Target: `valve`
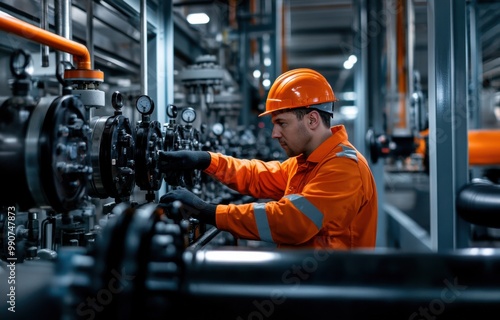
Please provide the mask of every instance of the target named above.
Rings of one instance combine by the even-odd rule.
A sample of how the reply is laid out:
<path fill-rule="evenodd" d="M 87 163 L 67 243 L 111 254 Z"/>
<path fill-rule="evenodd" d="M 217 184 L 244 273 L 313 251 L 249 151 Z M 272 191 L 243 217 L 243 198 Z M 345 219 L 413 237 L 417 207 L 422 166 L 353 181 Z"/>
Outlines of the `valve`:
<path fill-rule="evenodd" d="M 163 174 L 159 168 L 159 157 L 158 152 L 163 149 L 163 138 L 161 130 L 161 125 L 158 121 L 149 119 L 154 110 L 154 102 L 148 95 L 140 95 L 136 101 L 136 109 L 141 114 L 142 120 L 137 123 L 136 128 L 136 150 L 135 154 L 136 168 L 136 182 L 138 187 L 142 190 L 148 191 L 146 197 L 148 201 L 153 201 L 155 197 L 153 192 L 160 189 L 163 179 Z"/>
<path fill-rule="evenodd" d="M 135 149 L 134 132 L 131 126 L 128 118 L 122 115 L 123 99 L 121 92 L 114 92 L 112 96 L 112 105 L 115 111 L 113 116 L 109 116 L 98 117 L 91 119 L 92 135 L 92 146 L 91 155 L 93 171 L 89 194 L 91 196 L 101 198 L 113 197 L 117 203 L 130 200 L 129 199 L 135 186 L 135 161 L 134 157 Z"/>

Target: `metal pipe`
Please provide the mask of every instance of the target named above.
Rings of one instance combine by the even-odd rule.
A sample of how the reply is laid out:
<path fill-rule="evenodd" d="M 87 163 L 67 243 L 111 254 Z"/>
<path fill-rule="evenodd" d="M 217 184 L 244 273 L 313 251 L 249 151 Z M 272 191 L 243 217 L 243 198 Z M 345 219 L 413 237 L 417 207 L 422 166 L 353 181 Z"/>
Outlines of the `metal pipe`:
<path fill-rule="evenodd" d="M 141 34 L 140 38 L 141 54 L 141 90 L 143 94 L 148 94 L 148 58 L 147 42 L 148 38 L 147 17 L 147 0 L 141 0 L 140 15 Z"/>
<path fill-rule="evenodd" d="M 94 50 L 94 42 L 93 38 L 94 33 L 93 32 L 94 28 L 93 24 L 94 10 L 94 1 L 93 0 L 87 2 L 87 13 L 86 11 L 87 16 L 86 37 L 86 44 L 89 51 L 90 59 L 91 63 L 91 67 L 93 70 L 92 60 L 93 62 Z"/>
<path fill-rule="evenodd" d="M 42 0 L 41 5 L 41 28 L 48 31 L 49 30 L 48 15 L 48 4 L 47 0 Z M 49 47 L 46 45 L 42 45 L 41 50 L 41 57 L 42 61 L 41 64 L 42 67 L 48 67 L 49 65 Z"/>
<path fill-rule="evenodd" d="M 55 49 L 71 53 L 78 69 L 90 70 L 91 66 L 90 55 L 88 49 L 83 45 L 52 33 L 15 18 L 4 12 L 0 12 L 0 29 L 12 33 L 29 40 L 50 46 Z"/>
<path fill-rule="evenodd" d="M 188 248 L 190 250 L 197 250 L 202 248 L 213 240 L 216 236 L 220 234 L 220 230 L 214 227 L 212 227 L 212 228 L 206 231 L 195 243 L 191 244 Z"/>
<path fill-rule="evenodd" d="M 57 31 L 59 35 L 60 35 L 67 39 L 72 39 L 72 18 L 71 14 L 72 0 L 55 0 L 58 4 L 57 8 L 59 10 L 57 19 L 58 23 Z M 66 60 L 70 61 L 68 56 Z M 67 52 L 65 55 L 69 55 Z"/>
<path fill-rule="evenodd" d="M 465 220 L 471 223 L 492 228 L 500 228 L 500 186 L 484 182 L 479 182 L 477 183 L 472 183 L 467 185 L 460 190 L 457 197 L 456 208 L 458 214 Z"/>
<path fill-rule="evenodd" d="M 497 310 L 500 302 L 500 278 L 494 268 L 500 261 L 499 251 L 491 248 L 450 251 L 441 254 L 429 253 L 404 253 L 394 250 L 381 250 L 373 252 L 340 252 L 319 250 L 283 251 L 255 250 L 235 250 L 230 248 L 217 250 L 203 250 L 184 255 L 186 268 L 183 294 L 179 295 L 183 303 L 179 309 L 187 319 L 249 319 L 253 318 L 292 319 L 332 319 L 332 310 L 343 319 L 404 319 L 418 319 L 419 308 L 442 311 L 445 307 L 447 319 L 472 317 L 483 310 Z M 168 303 L 162 302 L 159 306 L 164 307 Z"/>
<path fill-rule="evenodd" d="M 55 0 L 54 4 L 55 6 L 55 30 L 57 34 L 67 39 L 71 40 L 72 36 L 71 20 L 71 0 Z M 64 80 L 62 78 L 64 68 L 62 68 L 63 64 L 71 61 L 71 56 L 69 53 L 58 51 L 56 51 L 56 75 L 61 84 L 64 84 Z M 64 88 L 60 88 L 60 95 L 64 94 L 65 90 L 70 88 L 68 87 Z"/>

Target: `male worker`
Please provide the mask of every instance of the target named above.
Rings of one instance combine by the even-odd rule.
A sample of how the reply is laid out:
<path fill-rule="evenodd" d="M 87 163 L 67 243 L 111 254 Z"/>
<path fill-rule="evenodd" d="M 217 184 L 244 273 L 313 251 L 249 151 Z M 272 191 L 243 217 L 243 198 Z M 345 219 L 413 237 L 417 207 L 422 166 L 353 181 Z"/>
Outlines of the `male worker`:
<path fill-rule="evenodd" d="M 214 205 L 204 201 L 186 189 L 171 190 L 161 197 L 160 203 L 169 204 L 177 200 L 191 210 L 185 210 L 201 221 L 215 226 L 220 230 L 228 231 L 238 238 L 274 242 L 279 248 L 292 247 L 341 249 L 370 248 L 375 247 L 377 220 L 377 194 L 375 182 L 367 161 L 348 140 L 348 135 L 343 125 L 331 126 L 330 120 L 333 116 L 333 104 L 336 99 L 331 86 L 321 74 L 311 69 L 301 68 L 285 72 L 275 80 L 268 94 L 265 111 L 258 116 L 271 115 L 273 125 L 272 138 L 277 139 L 289 158 L 282 162 L 240 159 L 217 153 L 202 151 L 172 151 L 160 153 L 160 166 L 165 173 L 171 170 L 202 170 L 209 175 L 242 194 L 247 194 L 258 199 L 271 199 L 271 201 L 242 204 Z"/>

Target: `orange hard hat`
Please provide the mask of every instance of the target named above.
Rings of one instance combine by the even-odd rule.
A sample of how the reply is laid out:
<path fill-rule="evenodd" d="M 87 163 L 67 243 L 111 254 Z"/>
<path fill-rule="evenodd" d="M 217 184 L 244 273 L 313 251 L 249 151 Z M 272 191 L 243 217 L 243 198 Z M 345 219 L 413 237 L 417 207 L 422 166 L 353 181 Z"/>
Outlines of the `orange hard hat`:
<path fill-rule="evenodd" d="M 280 75 L 274 82 L 269 91 L 266 103 L 266 111 L 260 114 L 259 117 L 269 114 L 276 111 L 281 110 L 304 107 L 308 107 L 313 108 L 333 114 L 333 102 L 337 100 L 331 87 L 325 77 L 318 72 L 314 70 L 306 68 L 299 68 L 290 70 Z"/>

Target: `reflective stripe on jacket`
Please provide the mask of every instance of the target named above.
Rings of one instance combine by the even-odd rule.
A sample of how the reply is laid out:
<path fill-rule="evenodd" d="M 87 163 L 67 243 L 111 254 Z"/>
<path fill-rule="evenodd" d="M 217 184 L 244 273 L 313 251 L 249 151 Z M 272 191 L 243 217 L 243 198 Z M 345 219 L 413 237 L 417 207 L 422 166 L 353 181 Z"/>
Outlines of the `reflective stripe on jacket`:
<path fill-rule="evenodd" d="M 333 135 L 322 144 L 305 160 L 302 155 L 290 158 L 282 162 L 239 159 L 217 153 L 211 153 L 211 163 L 205 172 L 238 192 L 271 201 L 242 204 L 217 205 L 216 224 L 219 229 L 227 231 L 240 238 L 252 240 L 259 240 L 276 243 L 280 247 L 292 246 L 333 248 L 340 249 L 375 247 L 377 220 L 377 195 L 375 182 L 367 161 L 350 143 L 344 125 L 339 125 L 331 128 Z"/>

